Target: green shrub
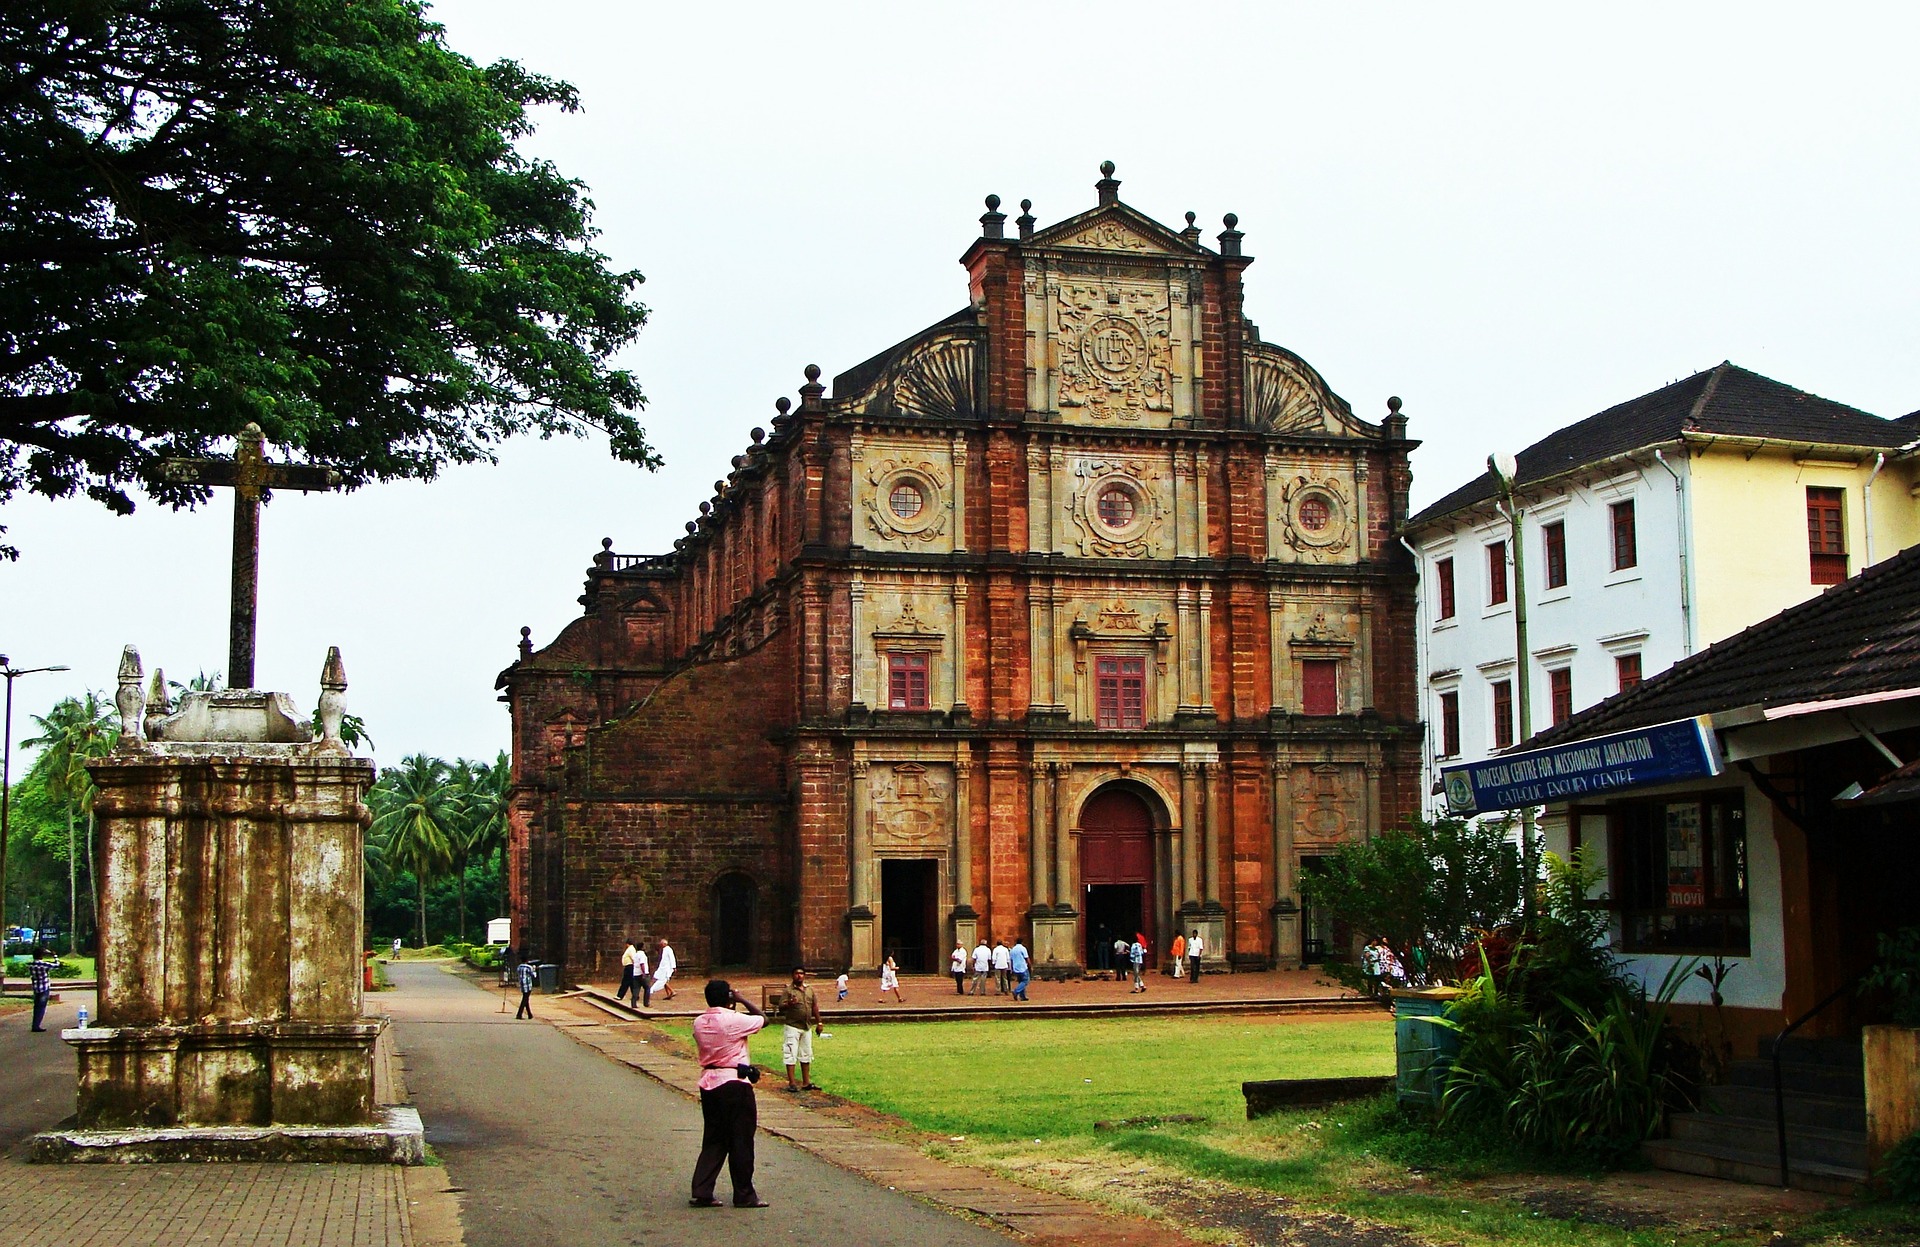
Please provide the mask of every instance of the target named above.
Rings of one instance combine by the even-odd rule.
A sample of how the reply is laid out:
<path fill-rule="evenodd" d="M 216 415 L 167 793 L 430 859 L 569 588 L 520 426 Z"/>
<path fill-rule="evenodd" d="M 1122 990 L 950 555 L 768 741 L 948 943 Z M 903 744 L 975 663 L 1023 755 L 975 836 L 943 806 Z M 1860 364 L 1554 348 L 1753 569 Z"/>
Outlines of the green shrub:
<path fill-rule="evenodd" d="M 1878 960 L 1862 981 L 1865 987 L 1885 991 L 1890 998 L 1893 1023 L 1904 1026 L 1920 1027 L 1920 927 L 1909 927 L 1893 933 L 1881 933 L 1878 937 Z"/>
<path fill-rule="evenodd" d="M 1920 1134 L 1915 1134 L 1894 1147 L 1884 1158 L 1883 1175 L 1890 1196 L 1908 1203 L 1920 1203 Z"/>

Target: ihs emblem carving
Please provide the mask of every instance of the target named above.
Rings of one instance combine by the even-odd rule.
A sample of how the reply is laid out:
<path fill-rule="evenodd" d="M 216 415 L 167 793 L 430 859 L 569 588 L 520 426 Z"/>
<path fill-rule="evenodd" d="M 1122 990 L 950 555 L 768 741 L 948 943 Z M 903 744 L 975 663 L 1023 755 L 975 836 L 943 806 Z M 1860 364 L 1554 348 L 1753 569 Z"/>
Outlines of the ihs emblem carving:
<path fill-rule="evenodd" d="M 1171 315 L 1165 289 L 1112 283 L 1103 285 L 1063 285 L 1057 294 L 1056 313 L 1059 350 L 1058 402 L 1061 409 L 1079 409 L 1096 419 L 1138 422 L 1146 414 L 1172 412 L 1170 360 Z"/>

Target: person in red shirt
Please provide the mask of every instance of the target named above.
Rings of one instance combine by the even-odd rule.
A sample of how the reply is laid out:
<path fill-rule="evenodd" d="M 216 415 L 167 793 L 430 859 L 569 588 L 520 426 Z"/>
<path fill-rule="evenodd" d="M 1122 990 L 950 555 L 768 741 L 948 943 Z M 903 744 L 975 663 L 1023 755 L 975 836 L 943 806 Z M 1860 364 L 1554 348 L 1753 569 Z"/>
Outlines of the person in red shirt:
<path fill-rule="evenodd" d="M 752 1084 L 759 1076 L 748 1055 L 748 1038 L 765 1026 L 765 1014 L 723 980 L 710 980 L 705 987 L 706 1010 L 694 1020 L 693 1031 L 698 1058 L 703 1071 L 699 1083 L 703 1123 L 702 1147 L 693 1176 L 690 1204 L 695 1207 L 718 1207 L 713 1191 L 723 1162 L 728 1166 L 736 1207 L 763 1208 L 769 1205 L 754 1191 L 754 1138 L 757 1127 L 757 1108 Z"/>

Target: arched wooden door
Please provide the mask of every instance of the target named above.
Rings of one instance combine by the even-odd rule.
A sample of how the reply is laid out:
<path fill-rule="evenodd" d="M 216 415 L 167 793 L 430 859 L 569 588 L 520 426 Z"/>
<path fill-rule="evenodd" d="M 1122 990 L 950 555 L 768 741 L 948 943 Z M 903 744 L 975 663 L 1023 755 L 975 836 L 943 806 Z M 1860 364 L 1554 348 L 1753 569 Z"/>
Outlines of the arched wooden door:
<path fill-rule="evenodd" d="M 1112 966 L 1112 943 L 1116 937 L 1132 938 L 1137 931 L 1154 941 L 1154 814 L 1145 797 L 1130 784 L 1109 784 L 1091 796 L 1080 812 L 1080 875 L 1084 890 L 1084 941 L 1088 967 Z"/>

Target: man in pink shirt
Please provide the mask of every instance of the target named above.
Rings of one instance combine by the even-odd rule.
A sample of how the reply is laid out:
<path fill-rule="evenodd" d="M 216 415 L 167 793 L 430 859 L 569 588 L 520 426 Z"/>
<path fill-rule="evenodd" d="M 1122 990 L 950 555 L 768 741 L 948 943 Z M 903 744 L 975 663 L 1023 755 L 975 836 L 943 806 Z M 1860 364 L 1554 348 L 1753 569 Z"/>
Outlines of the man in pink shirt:
<path fill-rule="evenodd" d="M 703 1070 L 699 1083 L 704 1128 L 702 1146 L 693 1177 L 690 1204 L 696 1207 L 718 1207 L 713 1191 L 723 1162 L 728 1165 L 736 1207 L 761 1208 L 769 1206 L 753 1189 L 754 1139 L 757 1126 L 757 1109 L 752 1083 L 759 1077 L 748 1056 L 748 1038 L 765 1025 L 763 1012 L 721 980 L 710 980 L 705 987 L 706 1010 L 694 1020 L 693 1031 L 698 1058 Z M 736 1004 L 745 1010 L 744 1014 L 733 1011 Z"/>

